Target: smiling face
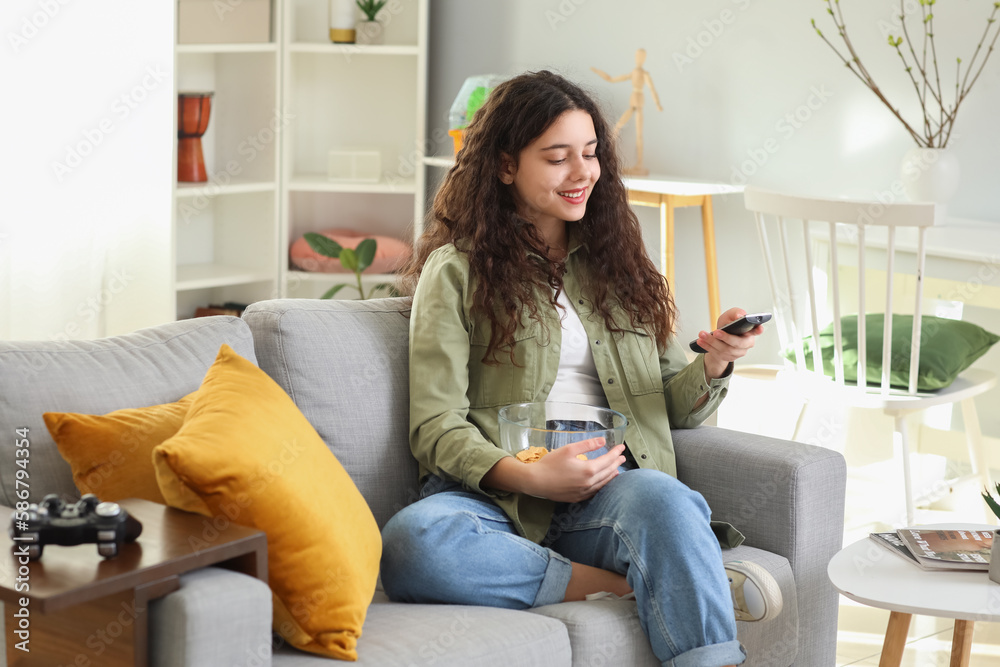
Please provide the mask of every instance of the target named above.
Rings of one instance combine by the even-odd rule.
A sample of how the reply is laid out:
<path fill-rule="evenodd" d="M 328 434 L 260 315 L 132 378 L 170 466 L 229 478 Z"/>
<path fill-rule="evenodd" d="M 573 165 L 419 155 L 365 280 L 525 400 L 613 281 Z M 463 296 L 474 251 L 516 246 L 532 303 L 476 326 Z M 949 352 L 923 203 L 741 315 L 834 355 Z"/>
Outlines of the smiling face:
<path fill-rule="evenodd" d="M 584 216 L 588 199 L 601 173 L 600 165 L 596 155 L 597 139 L 592 117 L 586 112 L 578 109 L 564 112 L 544 132 L 520 152 L 517 165 L 508 160 L 500 177 L 504 183 L 513 186 L 513 193 L 519 215 L 534 224 L 545 237 L 550 238 L 550 230 L 561 229 L 565 221 L 578 221 Z"/>

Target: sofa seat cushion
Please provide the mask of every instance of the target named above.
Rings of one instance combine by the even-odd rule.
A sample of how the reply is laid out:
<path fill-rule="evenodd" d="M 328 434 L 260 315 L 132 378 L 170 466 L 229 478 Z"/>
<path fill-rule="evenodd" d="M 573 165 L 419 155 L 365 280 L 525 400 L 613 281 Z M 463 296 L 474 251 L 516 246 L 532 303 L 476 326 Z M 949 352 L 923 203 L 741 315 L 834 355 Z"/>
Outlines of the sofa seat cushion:
<path fill-rule="evenodd" d="M 358 667 L 411 667 L 415 665 L 466 665 L 478 667 L 571 667 L 572 656 L 565 626 L 559 621 L 520 611 L 473 606 L 451 605 L 428 605 L 389 602 L 384 594 L 376 592 L 373 604 L 369 607 L 361 638 L 358 643 Z M 321 667 L 332 663 L 287 647 L 282 647 L 274 651 L 272 667 Z"/>
<path fill-rule="evenodd" d="M 636 603 L 632 600 L 599 599 L 585 602 L 570 602 L 534 608 L 530 612 L 559 620 L 566 626 L 574 656 L 589 656 L 583 664 L 628 665 L 639 667 L 654 667 L 661 664 L 655 657 L 639 623 Z M 784 599 L 783 612 L 776 618 L 767 622 L 737 623 L 738 638 L 748 650 L 748 664 L 771 665 L 790 665 L 794 661 L 798 643 L 798 620 L 795 585 L 789 563 L 785 558 L 753 547 L 742 546 L 722 552 L 726 560 L 750 560 L 766 568 L 778 582 Z"/>
<path fill-rule="evenodd" d="M 212 364 L 221 344 L 227 343 L 243 357 L 256 362 L 251 332 L 242 320 L 230 316 L 217 316 L 175 322 L 118 336 L 97 340 L 67 341 L 0 341 L 0 432 L 6 434 L 0 441 L 0 461 L 14 461 L 15 429 L 27 429 L 31 452 L 31 501 L 38 502 L 46 493 L 57 493 L 69 497 L 77 496 L 70 465 L 62 458 L 43 420 L 44 412 L 71 412 L 101 415 L 124 408 L 138 408 L 174 402 L 198 388 L 206 371 Z M 12 507 L 16 501 L 15 476 L 16 466 L 0 465 L 0 503 Z"/>

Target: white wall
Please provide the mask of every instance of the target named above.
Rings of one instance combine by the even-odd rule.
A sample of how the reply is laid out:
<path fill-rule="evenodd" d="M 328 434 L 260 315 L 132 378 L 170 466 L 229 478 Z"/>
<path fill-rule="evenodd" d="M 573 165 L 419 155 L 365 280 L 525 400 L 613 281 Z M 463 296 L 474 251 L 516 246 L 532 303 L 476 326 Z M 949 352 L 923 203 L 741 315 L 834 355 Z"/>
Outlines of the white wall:
<path fill-rule="evenodd" d="M 837 195 L 871 196 L 888 191 L 899 172 L 900 159 L 912 142 L 900 123 L 858 79 L 854 78 L 809 26 L 813 17 L 828 35 L 836 33 L 822 2 L 795 0 L 714 0 L 707 2 L 663 0 L 434 0 L 432 6 L 428 137 L 447 125 L 447 110 L 466 75 L 490 72 L 510 74 L 547 68 L 561 72 L 597 94 L 613 120 L 627 107 L 630 83 L 607 84 L 589 70 L 593 65 L 615 76 L 633 68 L 635 50 L 642 46 L 648 53 L 646 65 L 666 110 L 658 112 L 646 94 L 645 163 L 653 172 Z M 961 108 L 952 141 L 963 170 L 961 187 L 950 209 L 954 215 L 1000 221 L 996 155 L 1000 137 L 995 111 L 1000 103 L 1000 58 L 993 59 Z M 715 199 L 722 308 L 766 309 L 770 301 L 763 272 L 756 265 L 760 247 L 739 195 Z M 916 97 L 881 29 L 892 24 L 898 1 L 843 0 L 842 5 L 851 35 L 871 73 L 903 110 L 912 114 Z M 709 323 L 700 230 L 695 209 L 679 214 L 676 245 L 678 303 L 681 313 L 681 337 L 689 337 Z M 938 50 L 949 87 L 956 55 L 969 61 L 992 2 L 935 4 Z M 656 209 L 638 209 L 651 248 L 658 248 Z M 774 361 L 777 350 L 776 336 L 762 338 L 754 361 Z M 626 158 L 635 157 L 631 124 L 623 132 Z"/>
<path fill-rule="evenodd" d="M 94 3 L 66 0 L 6 0 L 0 10 L 0 126 L 4 130 L 0 166 L 0 339 L 86 338 L 115 334 L 173 319 L 170 252 L 173 94 L 173 3 L 110 0 Z"/>

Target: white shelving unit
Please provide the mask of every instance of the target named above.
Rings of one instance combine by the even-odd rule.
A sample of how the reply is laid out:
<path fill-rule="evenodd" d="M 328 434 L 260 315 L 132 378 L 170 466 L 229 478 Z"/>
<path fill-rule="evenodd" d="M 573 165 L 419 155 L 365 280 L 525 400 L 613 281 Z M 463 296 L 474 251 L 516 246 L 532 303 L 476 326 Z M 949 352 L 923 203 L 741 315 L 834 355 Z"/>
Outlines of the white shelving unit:
<path fill-rule="evenodd" d="M 279 262 L 280 203 L 279 162 L 284 124 L 280 112 L 281 71 L 280 48 L 281 11 L 273 12 L 271 43 L 227 44 L 175 44 L 175 92 L 214 92 L 207 131 L 202 140 L 208 183 L 177 183 L 175 169 L 172 247 L 173 285 L 177 319 L 191 317 L 198 306 L 231 302 L 247 303 L 281 294 Z M 177 134 L 176 114 L 173 131 Z"/>
<path fill-rule="evenodd" d="M 329 42 L 328 0 L 284 0 L 280 48 L 282 61 L 282 114 L 291 120 L 283 137 L 280 185 L 280 278 L 283 296 L 316 298 L 336 283 L 355 284 L 353 273 L 309 273 L 295 270 L 288 260 L 288 247 L 305 233 L 341 228 L 368 234 L 392 236 L 411 243 L 420 234 L 424 205 L 424 171 L 421 161 L 425 136 L 428 0 L 404 0 L 389 5 L 381 17 L 385 25 L 385 45 L 342 45 Z M 382 178 L 373 184 L 332 181 L 326 176 L 329 150 L 377 150 L 381 157 Z M 364 275 L 365 286 L 392 281 L 393 276 Z M 337 297 L 356 298 L 356 291 L 346 288 Z"/>
<path fill-rule="evenodd" d="M 425 173 L 421 160 L 425 129 L 428 0 L 401 0 L 384 10 L 385 45 L 344 45 L 329 43 L 328 0 L 273 0 L 272 42 L 240 44 L 175 44 L 175 92 L 210 91 L 214 93 L 208 129 L 202 141 L 209 181 L 205 183 L 173 183 L 172 285 L 178 319 L 192 316 L 197 307 L 228 302 L 248 303 L 273 297 L 317 297 L 339 282 L 355 283 L 353 273 L 304 273 L 289 265 L 289 246 L 306 232 L 345 227 L 366 234 L 391 236 L 411 243 L 421 232 L 425 195 Z M 330 180 L 327 175 L 328 152 L 333 149 L 359 149 L 380 151 L 382 178 L 376 183 L 353 183 Z M 364 275 L 364 286 L 393 281 L 393 275 Z M 354 290 L 344 289 L 341 298 L 355 298 Z"/>

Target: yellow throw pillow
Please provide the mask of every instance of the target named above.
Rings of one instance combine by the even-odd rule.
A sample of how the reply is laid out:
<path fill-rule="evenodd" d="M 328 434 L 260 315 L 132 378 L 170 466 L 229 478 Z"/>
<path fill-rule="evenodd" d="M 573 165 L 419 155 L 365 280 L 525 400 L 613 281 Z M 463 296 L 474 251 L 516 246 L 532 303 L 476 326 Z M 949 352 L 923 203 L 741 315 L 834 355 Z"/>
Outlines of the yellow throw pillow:
<path fill-rule="evenodd" d="M 178 434 L 154 449 L 156 475 L 167 504 L 262 530 L 267 534 L 269 582 L 273 593 L 273 627 L 295 648 L 325 656 L 352 661 L 357 659 L 356 645 L 375 588 L 381 554 L 381 536 L 372 513 L 351 478 L 288 395 L 267 374 L 223 344 L 213 365 L 208 371 Z"/>
<path fill-rule="evenodd" d="M 92 493 L 104 501 L 115 501 L 127 498 L 140 498 L 161 504 L 165 502 L 158 486 L 152 462 L 152 452 L 155 447 L 177 433 L 193 400 L 193 392 L 176 402 L 142 408 L 118 410 L 104 415 L 48 412 L 43 414 L 46 425 L 64 459 L 70 464 L 75 485 L 82 494 Z"/>

